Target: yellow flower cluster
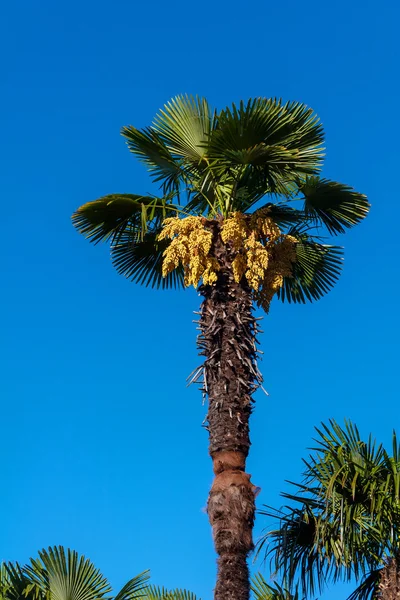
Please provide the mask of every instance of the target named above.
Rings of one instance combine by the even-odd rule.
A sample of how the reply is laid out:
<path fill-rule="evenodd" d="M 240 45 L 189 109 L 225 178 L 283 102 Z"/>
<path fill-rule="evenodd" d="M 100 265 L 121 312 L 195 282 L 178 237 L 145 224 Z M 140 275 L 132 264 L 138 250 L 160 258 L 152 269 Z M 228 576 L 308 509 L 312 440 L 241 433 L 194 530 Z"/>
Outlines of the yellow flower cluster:
<path fill-rule="evenodd" d="M 230 242 L 236 251 L 240 250 L 243 246 L 245 241 L 250 234 L 250 229 L 248 225 L 248 220 L 245 215 L 239 212 L 235 212 L 232 216 L 224 220 L 221 230 L 221 238 L 224 243 Z"/>
<path fill-rule="evenodd" d="M 222 222 L 220 233 L 222 241 L 234 252 L 232 268 L 235 281 L 239 283 L 244 275 L 252 289 L 255 301 L 267 312 L 273 296 L 283 284 L 284 277 L 291 277 L 293 264 L 296 260 L 296 247 L 297 239 L 292 236 L 282 234 L 279 228 L 267 214 L 252 216 L 247 216 L 237 212 Z M 165 219 L 162 232 L 159 236 L 160 240 L 168 238 L 172 240 L 163 255 L 163 277 L 179 266 L 183 264 L 186 286 L 192 285 L 197 287 L 201 278 L 206 286 L 217 282 L 220 266 L 216 258 L 210 255 L 212 244 L 212 232 L 206 228 L 204 218 L 191 216 L 183 219 L 177 217 Z"/>
<path fill-rule="evenodd" d="M 163 262 L 162 273 L 164 277 L 182 263 L 184 271 L 185 286 L 192 286 L 197 287 L 201 277 L 205 285 L 209 285 L 216 282 L 219 265 L 215 258 L 209 257 L 212 241 L 212 233 L 204 228 L 203 218 L 190 216 L 184 219 L 180 219 L 176 217 L 165 219 L 162 232 L 158 236 L 159 241 L 170 237 L 172 241 L 163 254 Z"/>
<path fill-rule="evenodd" d="M 268 249 L 261 242 L 256 239 L 256 232 L 253 231 L 245 243 L 245 253 L 247 261 L 247 268 L 245 275 L 250 287 L 257 291 L 261 282 L 264 280 L 268 269 L 269 259 Z"/>
<path fill-rule="evenodd" d="M 293 277 L 293 264 L 296 260 L 296 244 L 298 241 L 294 236 L 286 235 L 281 237 L 281 240 L 275 244 L 271 252 L 270 257 L 269 267 L 266 273 L 263 281 L 261 290 L 255 290 L 254 294 L 254 298 L 258 305 L 267 313 L 269 312 L 270 303 L 274 295 L 283 285 L 284 277 Z"/>

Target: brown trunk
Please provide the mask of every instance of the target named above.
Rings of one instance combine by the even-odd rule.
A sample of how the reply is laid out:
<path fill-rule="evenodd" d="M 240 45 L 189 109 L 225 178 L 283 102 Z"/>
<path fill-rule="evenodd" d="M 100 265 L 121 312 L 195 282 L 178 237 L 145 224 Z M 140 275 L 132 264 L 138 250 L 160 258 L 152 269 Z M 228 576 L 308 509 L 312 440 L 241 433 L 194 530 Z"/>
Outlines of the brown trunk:
<path fill-rule="evenodd" d="M 215 591 L 215 600 L 249 600 L 249 576 L 246 557 L 253 548 L 252 533 L 255 509 L 255 489 L 250 480 L 250 475 L 245 472 L 245 465 L 250 446 L 249 431 L 249 419 L 252 409 L 252 395 L 262 381 L 256 363 L 256 340 L 257 326 L 252 311 L 251 291 L 244 279 L 239 284 L 234 281 L 231 264 L 233 258 L 231 251 L 223 243 L 219 234 L 219 224 L 214 220 L 210 225 L 214 232 L 213 252 L 221 267 L 216 284 L 212 286 L 203 286 L 200 291 L 204 298 L 201 309 L 199 347 L 205 358 L 203 370 L 204 382 L 204 391 L 208 396 L 207 426 L 209 433 L 209 451 L 212 458 L 215 476 L 208 500 L 208 513 L 213 532 L 215 547 L 218 554 L 218 576 Z"/>
<path fill-rule="evenodd" d="M 400 567 L 399 560 L 391 557 L 381 572 L 378 588 L 378 597 L 382 600 L 400 600 Z"/>

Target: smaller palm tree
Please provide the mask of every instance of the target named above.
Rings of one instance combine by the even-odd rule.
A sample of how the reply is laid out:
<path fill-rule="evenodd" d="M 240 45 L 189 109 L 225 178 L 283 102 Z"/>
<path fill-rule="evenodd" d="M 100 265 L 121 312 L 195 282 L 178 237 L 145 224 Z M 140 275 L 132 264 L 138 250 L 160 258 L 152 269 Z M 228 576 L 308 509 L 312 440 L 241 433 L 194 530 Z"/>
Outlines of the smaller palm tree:
<path fill-rule="evenodd" d="M 312 593 L 316 590 L 322 590 L 329 581 L 350 580 L 354 578 L 359 584 L 348 600 L 366 600 L 372 598 L 387 600 L 398 600 L 400 587 L 400 447 L 394 432 L 391 455 L 370 436 L 366 442 L 362 440 L 357 427 L 350 422 L 346 422 L 344 429 L 332 420 L 318 431 L 317 446 L 309 459 L 305 461 L 304 481 L 300 484 L 291 482 L 296 488 L 296 494 L 285 493 L 281 495 L 292 503 L 281 510 L 266 508 L 262 513 L 270 517 L 279 517 L 279 527 L 267 533 L 259 543 L 258 552 L 263 551 L 271 557 L 275 569 L 282 574 L 290 585 L 299 580 L 304 593 Z"/>
<path fill-rule="evenodd" d="M 192 593 L 185 590 L 168 590 L 162 587 L 153 586 L 149 584 L 149 572 L 146 571 L 128 581 L 116 595 L 111 595 L 111 587 L 107 580 L 93 564 L 90 560 L 72 550 L 59 546 L 40 551 L 38 559 L 31 559 L 30 564 L 22 566 L 17 563 L 3 563 L 0 567 L 0 600 L 136 600 L 140 598 L 144 600 L 196 600 L 196 596 Z"/>

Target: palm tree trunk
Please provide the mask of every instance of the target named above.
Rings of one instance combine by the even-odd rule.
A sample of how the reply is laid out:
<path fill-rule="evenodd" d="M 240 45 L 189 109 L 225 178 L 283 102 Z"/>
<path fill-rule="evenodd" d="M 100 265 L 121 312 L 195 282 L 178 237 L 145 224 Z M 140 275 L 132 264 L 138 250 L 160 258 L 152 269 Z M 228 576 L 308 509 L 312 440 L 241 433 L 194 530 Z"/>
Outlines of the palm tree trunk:
<path fill-rule="evenodd" d="M 255 512 L 255 489 L 250 480 L 250 475 L 245 472 L 245 465 L 250 446 L 249 431 L 249 419 L 252 409 L 252 394 L 260 384 L 261 378 L 256 363 L 256 342 L 257 324 L 252 312 L 252 302 L 251 291 L 244 279 L 239 283 L 235 282 L 231 266 L 232 260 L 230 249 L 223 244 L 219 234 L 219 225 L 214 221 L 212 225 L 214 232 L 214 254 L 221 266 L 216 284 L 212 286 L 203 286 L 200 291 L 204 298 L 200 315 L 200 333 L 198 342 L 201 354 L 205 355 L 204 370 L 204 390 L 208 397 L 207 427 L 209 432 L 209 450 L 213 463 L 215 478 L 209 495 L 208 510 L 216 550 L 219 556 L 217 583 L 215 590 L 215 600 L 248 600 L 250 591 L 247 557 L 253 548 L 252 532 Z"/>
<path fill-rule="evenodd" d="M 391 558 L 382 570 L 380 576 L 378 596 L 381 600 L 400 600 L 400 566 L 399 559 Z"/>

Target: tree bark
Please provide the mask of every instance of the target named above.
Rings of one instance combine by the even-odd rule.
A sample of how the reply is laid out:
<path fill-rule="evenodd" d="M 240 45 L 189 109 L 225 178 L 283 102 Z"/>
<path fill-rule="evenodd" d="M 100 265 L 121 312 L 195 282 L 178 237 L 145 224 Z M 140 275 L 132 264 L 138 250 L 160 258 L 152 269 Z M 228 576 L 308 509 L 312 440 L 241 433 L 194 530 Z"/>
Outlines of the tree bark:
<path fill-rule="evenodd" d="M 391 558 L 382 570 L 380 576 L 380 580 L 378 586 L 378 597 L 382 600 L 400 600 L 400 566 L 399 559 Z"/>
<path fill-rule="evenodd" d="M 201 307 L 199 345 L 200 351 L 205 357 L 203 368 L 204 385 L 203 392 L 208 395 L 207 427 L 209 432 L 209 452 L 212 459 L 215 477 L 209 496 L 207 510 L 212 527 L 215 548 L 219 556 L 217 582 L 214 595 L 215 600 L 249 600 L 250 590 L 247 556 L 253 548 L 252 534 L 255 511 L 255 487 L 250 480 L 250 475 L 245 472 L 246 459 L 250 448 L 249 420 L 252 409 L 252 395 L 262 381 L 256 362 L 256 344 L 257 324 L 252 312 L 252 300 L 251 291 L 245 279 L 238 283 L 234 279 L 231 265 L 234 257 L 232 250 L 221 241 L 218 221 L 212 221 L 209 226 L 213 229 L 213 254 L 221 266 L 216 284 L 199 288 L 204 300 Z"/>

